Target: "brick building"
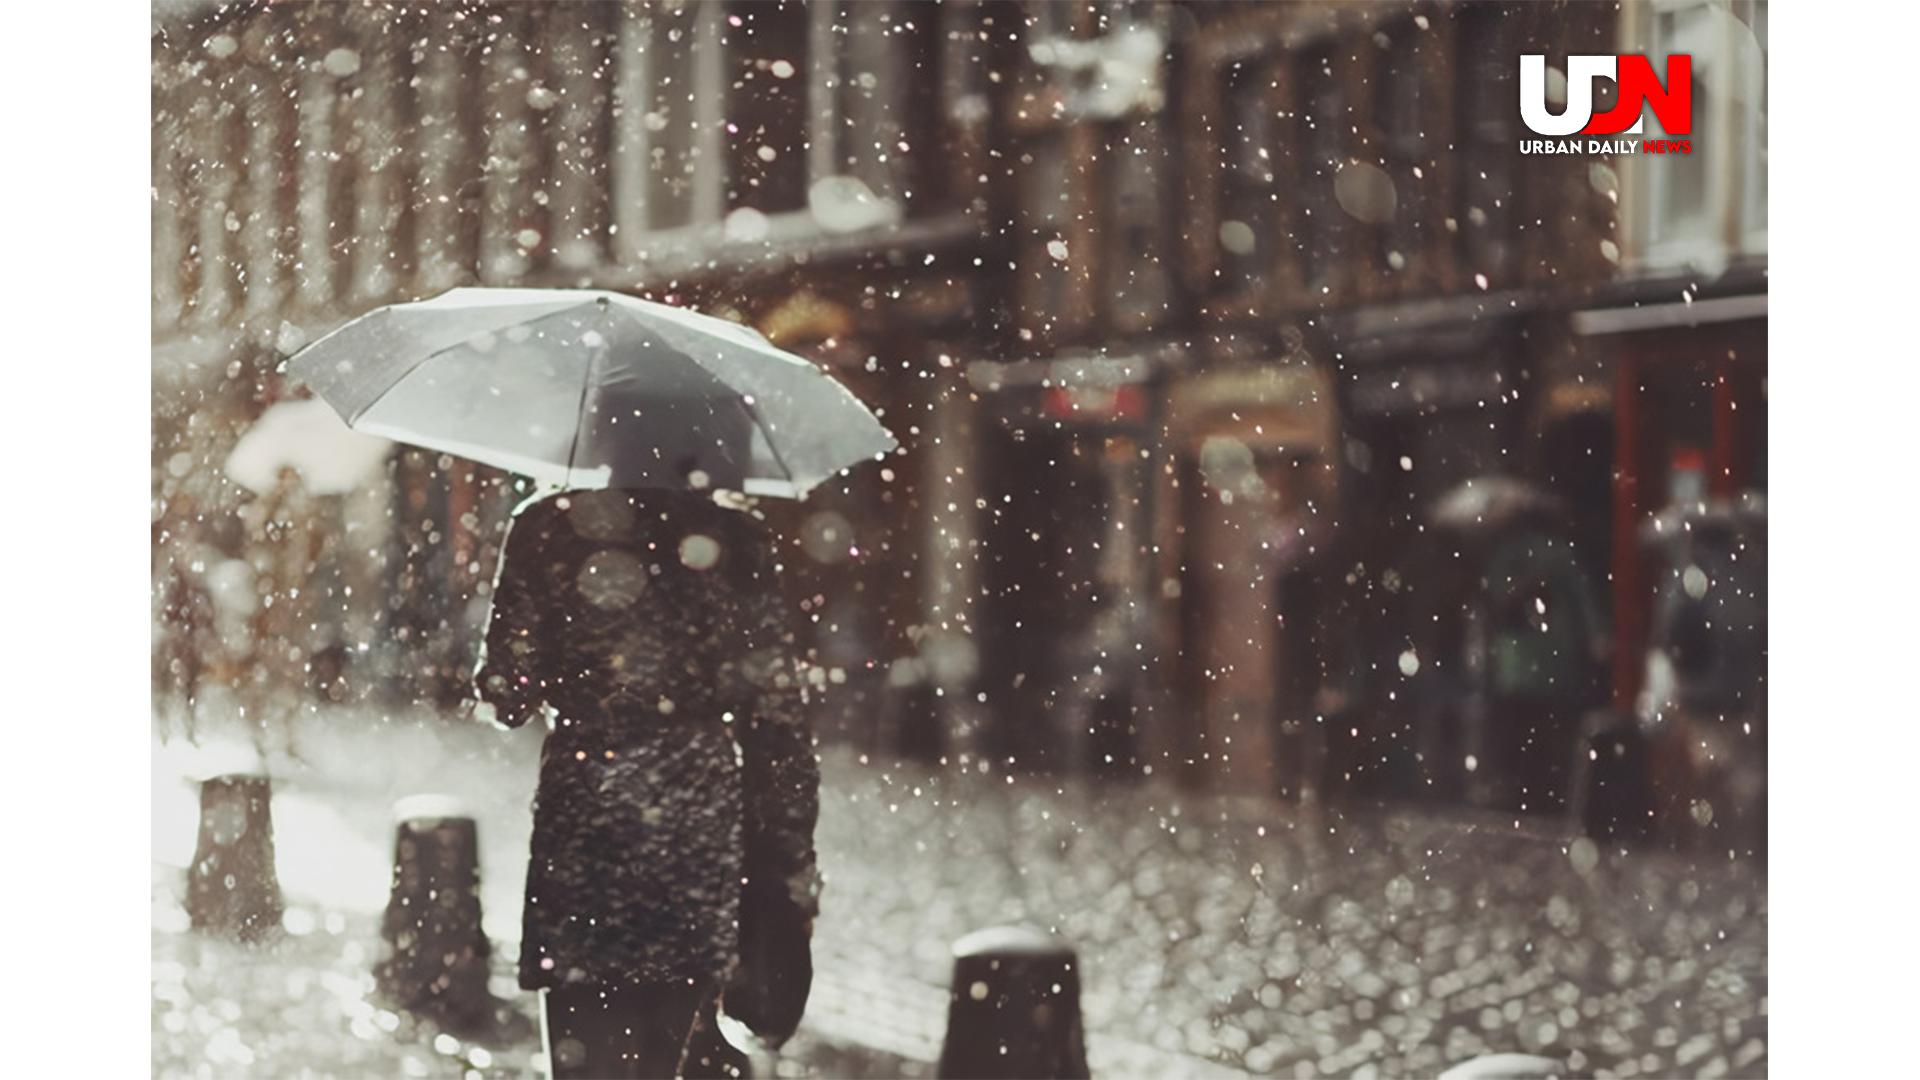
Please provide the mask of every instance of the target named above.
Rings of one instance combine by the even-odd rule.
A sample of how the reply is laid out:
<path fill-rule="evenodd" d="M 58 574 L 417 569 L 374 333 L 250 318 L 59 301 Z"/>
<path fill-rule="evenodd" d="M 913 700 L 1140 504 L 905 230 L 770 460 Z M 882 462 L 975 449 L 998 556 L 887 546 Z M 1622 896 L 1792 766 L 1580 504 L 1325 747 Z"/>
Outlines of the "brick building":
<path fill-rule="evenodd" d="M 1296 794 L 1313 787 L 1495 798 L 1458 769 L 1463 739 L 1500 740 L 1456 716 L 1471 663 L 1432 601 L 1480 585 L 1434 546 L 1434 512 L 1466 480 L 1496 474 L 1529 482 L 1563 504 L 1556 538 L 1606 616 L 1596 703 L 1631 698 L 1645 635 L 1647 573 L 1628 536 L 1666 499 L 1673 444 L 1702 448 L 1717 492 L 1764 484 L 1765 5 L 1685 3 L 880 3 L 238 4 L 160 25 L 154 37 L 156 505 L 236 496 L 165 464 L 193 440 L 227 439 L 283 388 L 273 374 L 282 354 L 367 308 L 464 284 L 608 287 L 733 315 L 833 369 L 882 413 L 904 450 L 769 516 L 791 537 L 794 590 L 819 656 L 846 676 L 827 693 L 829 727 L 886 751 L 979 754 L 1022 767 L 1171 775 L 1205 787 Z M 389 603 L 355 623 L 384 642 L 376 680 L 444 698 L 455 695 L 512 491 L 511 479 L 399 452 L 367 528 Z M 1676 170 L 1628 154 L 1522 155 L 1517 56 L 1677 51 L 1692 48 L 1703 152 Z"/>

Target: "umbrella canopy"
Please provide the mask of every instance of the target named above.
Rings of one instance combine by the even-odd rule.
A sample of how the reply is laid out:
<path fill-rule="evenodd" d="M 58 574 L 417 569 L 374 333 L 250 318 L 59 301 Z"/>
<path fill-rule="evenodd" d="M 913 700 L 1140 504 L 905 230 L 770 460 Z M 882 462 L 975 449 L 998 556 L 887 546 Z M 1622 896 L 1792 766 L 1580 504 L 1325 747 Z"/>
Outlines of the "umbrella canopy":
<path fill-rule="evenodd" d="M 1538 486 L 1515 478 L 1497 475 L 1473 477 L 1436 499 L 1430 511 L 1431 522 L 1438 527 L 1469 535 L 1494 534 L 1523 519 L 1562 521 L 1569 512 L 1563 500 Z"/>
<path fill-rule="evenodd" d="M 273 491 L 283 468 L 293 468 L 308 491 L 316 495 L 339 494 L 358 488 L 368 474 L 385 459 L 392 445 L 389 440 L 353 431 L 322 401 L 306 399 L 281 401 L 267 409 L 240 438 L 223 465 L 228 476 L 259 495 Z"/>
<path fill-rule="evenodd" d="M 355 429 L 490 464 L 564 490 L 610 487 L 722 488 L 798 499 L 835 472 L 893 449 L 898 444 L 859 400 L 813 363 L 776 348 L 750 328 L 686 310 L 599 290 L 460 288 L 426 301 L 381 307 L 342 326 L 292 357 L 287 367 Z"/>

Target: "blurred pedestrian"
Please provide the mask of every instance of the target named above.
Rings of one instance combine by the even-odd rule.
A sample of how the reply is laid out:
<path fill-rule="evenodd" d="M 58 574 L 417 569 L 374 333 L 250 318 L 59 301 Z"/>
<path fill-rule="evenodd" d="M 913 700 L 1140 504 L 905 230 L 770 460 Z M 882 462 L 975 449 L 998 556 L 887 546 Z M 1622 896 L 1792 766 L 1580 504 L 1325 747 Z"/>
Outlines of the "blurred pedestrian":
<path fill-rule="evenodd" d="M 318 511 L 315 499 L 296 469 L 285 465 L 278 470 L 272 488 L 243 502 L 238 513 L 247 538 L 244 551 L 254 592 L 247 633 L 241 640 L 247 644 L 239 692 L 256 748 L 265 754 L 277 741 L 285 751 L 297 755 L 295 732 L 297 717 L 312 703 L 310 666 L 320 630 L 322 616 L 317 572 L 333 531 Z"/>
<path fill-rule="evenodd" d="M 772 544 L 759 522 L 697 491 L 613 490 L 551 495 L 519 511 L 508 536 L 476 686 L 501 723 L 516 727 L 543 713 L 549 724 L 536 792 L 520 964 L 521 986 L 540 991 L 548 1056 L 554 1077 L 745 1076 L 747 1059 L 713 1030 L 723 990 L 749 1007 L 727 1009 L 776 1045 L 796 1024 L 810 977 L 807 940 L 819 893 L 812 836 L 818 808 L 818 764 L 801 706 L 801 680 L 776 584 Z M 750 940 L 748 964 L 740 967 L 742 938 Z"/>
<path fill-rule="evenodd" d="M 173 733 L 173 715 L 178 715 L 178 726 L 188 739 L 197 739 L 197 719 L 207 689 L 222 677 L 218 658 L 224 645 L 218 633 L 216 608 L 200 566 L 177 557 L 162 568 L 165 575 L 156 617 L 153 657 L 154 699 L 163 734 Z"/>

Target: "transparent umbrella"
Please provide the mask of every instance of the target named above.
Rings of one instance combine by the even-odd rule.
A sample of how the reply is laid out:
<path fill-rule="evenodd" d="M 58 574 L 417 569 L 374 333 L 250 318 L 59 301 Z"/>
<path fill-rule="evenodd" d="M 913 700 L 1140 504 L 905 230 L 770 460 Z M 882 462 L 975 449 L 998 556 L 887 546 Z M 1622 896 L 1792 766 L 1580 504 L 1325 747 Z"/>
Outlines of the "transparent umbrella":
<path fill-rule="evenodd" d="M 750 328 L 690 311 L 599 290 L 460 288 L 429 300 L 379 308 L 335 330 L 289 360 L 287 371 L 305 382 L 355 429 L 490 464 L 563 490 L 610 487 L 721 488 L 797 499 L 838 471 L 891 450 L 897 443 L 864 404 L 814 363 L 776 348 Z"/>

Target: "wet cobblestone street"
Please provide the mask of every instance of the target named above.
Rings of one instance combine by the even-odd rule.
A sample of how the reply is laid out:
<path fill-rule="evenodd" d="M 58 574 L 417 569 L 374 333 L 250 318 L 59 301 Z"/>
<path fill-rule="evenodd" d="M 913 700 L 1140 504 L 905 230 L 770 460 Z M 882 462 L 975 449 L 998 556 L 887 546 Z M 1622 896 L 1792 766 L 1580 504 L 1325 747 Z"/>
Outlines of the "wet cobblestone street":
<path fill-rule="evenodd" d="M 1327 817 L 1266 800 L 1178 797 L 1165 789 L 1096 787 L 1081 781 L 942 775 L 910 768 L 878 768 L 831 756 L 820 839 L 829 885 L 819 931 L 821 950 L 841 966 L 891 973 L 944 989 L 951 962 L 946 946 L 959 933 L 1000 922 L 1026 922 L 1059 932 L 1079 951 L 1090 1058 L 1096 1073 L 1139 1062 L 1206 1073 L 1212 1065 L 1259 1075 L 1428 1076 L 1476 1054 L 1516 1050 L 1566 1058 L 1579 1073 L 1609 1076 L 1759 1076 L 1767 1070 L 1767 905 L 1764 866 L 1604 848 L 1528 821 L 1459 815 L 1427 820 L 1407 811 L 1351 811 Z"/>
<path fill-rule="evenodd" d="M 931 1077 L 945 1023 L 954 940 L 982 927 L 1021 922 L 1058 932 L 1079 954 L 1088 1061 L 1096 1077 L 1429 1076 L 1479 1054 L 1522 1050 L 1563 1058 L 1578 1076 L 1758 1077 L 1767 1074 L 1767 891 L 1764 865 L 1604 848 L 1528 821 L 1397 809 L 1320 814 L 1268 800 L 1185 796 L 1153 784 L 1127 786 L 865 764 L 849 749 L 827 748 L 818 841 L 827 884 L 815 937 L 816 985 L 802 1029 L 777 1057 L 758 1058 L 768 1074 L 793 1077 Z M 159 856 L 192 845 L 190 787 L 156 782 L 153 992 L 155 1077 L 430 1076 L 507 1078 L 539 1075 L 533 999 L 514 986 L 518 904 L 537 739 L 434 721 L 378 727 L 343 723 L 305 746 L 306 763 L 275 762 L 276 842 L 291 934 L 257 949 L 208 940 L 188 929 L 180 906 L 182 871 Z M 391 856 L 391 801 L 425 789 L 463 797 L 479 821 L 486 928 L 494 943 L 494 989 L 524 1024 L 485 1047 L 456 1040 L 380 1005 L 371 980 Z"/>

